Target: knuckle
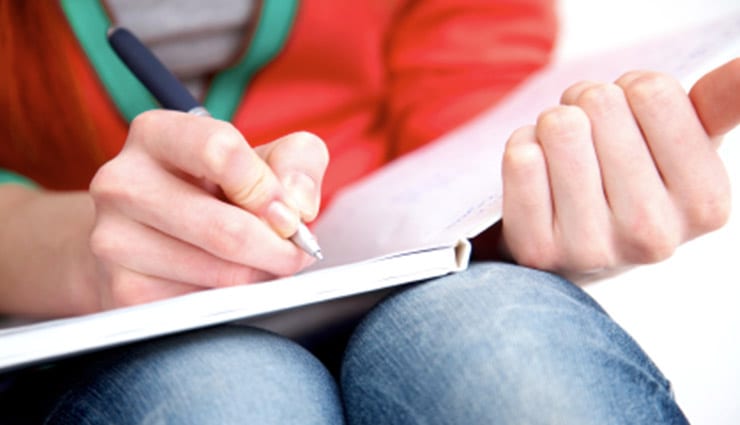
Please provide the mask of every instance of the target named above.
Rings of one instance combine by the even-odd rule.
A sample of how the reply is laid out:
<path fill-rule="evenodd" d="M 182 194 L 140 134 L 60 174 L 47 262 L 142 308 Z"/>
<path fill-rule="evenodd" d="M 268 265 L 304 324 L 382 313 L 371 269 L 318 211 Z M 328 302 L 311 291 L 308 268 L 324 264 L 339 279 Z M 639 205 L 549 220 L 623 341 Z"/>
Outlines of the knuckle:
<path fill-rule="evenodd" d="M 239 189 L 230 195 L 231 199 L 237 204 L 247 206 L 263 206 L 276 197 L 278 193 L 278 186 L 270 183 L 272 176 L 272 172 L 263 162 L 256 162 L 250 171 L 246 183 L 239 186 Z"/>
<path fill-rule="evenodd" d="M 505 152 L 510 151 L 516 149 L 520 146 L 536 142 L 534 126 L 523 126 L 513 131 L 510 136 L 507 142 Z"/>
<path fill-rule="evenodd" d="M 571 85 L 565 90 L 561 96 L 560 100 L 562 104 L 571 104 L 574 100 L 578 98 L 579 94 L 585 89 L 595 83 L 588 81 L 581 81 Z"/>
<path fill-rule="evenodd" d="M 660 235 L 647 242 L 644 238 L 632 248 L 636 251 L 638 262 L 645 264 L 651 264 L 661 262 L 671 257 L 677 248 L 677 243 L 674 242 L 674 238 L 664 235 Z"/>
<path fill-rule="evenodd" d="M 201 157 L 203 160 L 207 172 L 213 180 L 220 181 L 225 176 L 229 169 L 233 160 L 245 149 L 246 142 L 236 128 L 227 123 L 218 122 L 215 126 L 214 130 L 203 140 L 201 147 Z"/>
<path fill-rule="evenodd" d="M 135 205 L 140 210 L 152 211 L 159 208 L 157 198 L 152 191 L 147 189 L 148 184 L 142 181 L 143 172 L 135 167 L 135 164 L 127 165 L 117 158 L 99 168 L 91 181 L 88 192 L 92 199 L 98 214 L 110 214 L 116 211 L 124 211 L 127 206 Z"/>
<path fill-rule="evenodd" d="M 139 134 L 146 134 L 153 128 L 157 128 L 162 119 L 163 111 L 154 109 L 143 112 L 135 116 L 130 123 L 127 141 L 135 141 L 139 140 Z"/>
<path fill-rule="evenodd" d="M 729 185 L 716 185 L 711 187 L 707 187 L 701 199 L 691 202 L 687 208 L 686 215 L 689 222 L 689 226 L 699 233 L 703 233 L 713 231 L 722 227 L 728 222 L 731 212 L 731 193 Z"/>
<path fill-rule="evenodd" d="M 306 131 L 300 131 L 293 134 L 290 142 L 294 144 L 293 148 L 303 152 L 309 152 L 314 155 L 325 164 L 328 164 L 329 158 L 329 151 L 324 141 L 318 136 L 313 133 Z"/>
<path fill-rule="evenodd" d="M 109 231 L 108 231 L 106 226 L 96 225 L 89 238 L 89 247 L 94 256 L 109 261 L 113 260 L 117 255 L 120 250 L 120 247 L 115 236 Z"/>
<path fill-rule="evenodd" d="M 615 107 L 615 105 L 624 95 L 621 89 L 617 86 L 613 84 L 597 84 L 585 89 L 578 97 L 576 103 L 584 109 L 596 112 L 602 114 L 606 114 Z"/>
<path fill-rule="evenodd" d="M 105 164 L 98 169 L 92 179 L 89 186 L 89 192 L 93 198 L 103 198 L 108 197 L 120 191 L 120 183 L 123 177 L 116 166 L 114 160 Z"/>
<path fill-rule="evenodd" d="M 505 148 L 502 162 L 504 169 L 513 172 L 519 172 L 531 175 L 530 173 L 539 169 L 544 161 L 544 156 L 538 144 L 533 140 L 532 129 L 518 129 L 511 137 Z M 519 135 L 528 133 L 522 136 Z"/>
<path fill-rule="evenodd" d="M 653 72 L 641 72 L 625 83 L 623 88 L 626 96 L 633 105 L 640 105 L 652 103 L 666 103 L 671 102 L 671 95 L 679 91 L 684 91 L 677 81 L 671 77 L 665 74 Z"/>
<path fill-rule="evenodd" d="M 210 226 L 205 227 L 203 238 L 204 248 L 215 255 L 222 258 L 233 261 L 237 261 L 242 258 L 247 244 L 248 229 L 244 222 L 240 220 L 232 220 L 220 218 L 214 218 Z"/>
<path fill-rule="evenodd" d="M 122 157 L 118 157 L 106 163 L 97 170 L 90 183 L 89 188 L 89 194 L 97 205 L 111 203 L 136 203 L 141 204 L 143 201 L 140 191 L 147 185 L 139 184 L 142 174 L 142 169 L 135 164 Z"/>
<path fill-rule="evenodd" d="M 623 87 L 627 85 L 631 81 L 635 79 L 640 77 L 648 71 L 640 70 L 632 70 L 625 72 L 616 80 L 616 84 L 617 84 Z"/>
<path fill-rule="evenodd" d="M 622 223 L 623 234 L 626 241 L 626 251 L 625 256 L 634 262 L 647 264 L 660 262 L 670 257 L 681 242 L 681 234 L 670 214 L 665 213 L 663 209 L 647 205 L 636 209 L 629 219 Z"/>
<path fill-rule="evenodd" d="M 526 142 L 530 141 L 534 139 L 534 125 L 525 125 L 514 130 L 509 138 L 509 143 Z"/>
<path fill-rule="evenodd" d="M 537 134 L 539 141 L 545 144 L 556 142 L 566 142 L 576 139 L 589 125 L 589 120 L 586 114 L 581 108 L 573 106 L 564 106 L 560 105 L 547 110 L 540 114 L 537 120 Z"/>

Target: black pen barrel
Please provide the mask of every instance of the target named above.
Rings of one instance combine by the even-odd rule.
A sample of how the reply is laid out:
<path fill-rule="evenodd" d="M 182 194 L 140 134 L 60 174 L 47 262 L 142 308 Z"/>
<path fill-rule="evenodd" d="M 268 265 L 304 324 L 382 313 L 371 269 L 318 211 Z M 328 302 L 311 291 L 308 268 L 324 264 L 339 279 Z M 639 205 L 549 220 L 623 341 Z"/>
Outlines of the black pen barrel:
<path fill-rule="evenodd" d="M 134 74 L 159 102 L 163 108 L 188 112 L 200 106 L 199 102 L 186 90 L 182 84 L 151 52 L 134 34 L 122 27 L 115 27 L 108 31 L 108 39 L 111 46 Z"/>

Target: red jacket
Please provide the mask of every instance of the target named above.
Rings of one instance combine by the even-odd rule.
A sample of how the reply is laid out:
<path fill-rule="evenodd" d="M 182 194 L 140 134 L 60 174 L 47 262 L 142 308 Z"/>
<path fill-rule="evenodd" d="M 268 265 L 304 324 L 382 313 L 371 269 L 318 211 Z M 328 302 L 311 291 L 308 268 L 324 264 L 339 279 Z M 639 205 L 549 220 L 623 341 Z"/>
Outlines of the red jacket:
<path fill-rule="evenodd" d="M 296 130 L 313 131 L 328 143 L 331 159 L 324 186 L 325 199 L 338 189 L 370 172 L 389 160 L 428 142 L 464 122 L 502 98 L 511 89 L 548 61 L 557 29 L 553 0 L 362 0 L 348 1 L 301 0 L 286 42 L 279 54 L 254 76 L 231 121 L 253 145 L 260 144 Z M 109 97 L 68 25 L 63 25 L 55 37 L 56 46 L 70 62 L 74 75 L 52 74 L 51 78 L 74 79 L 79 101 L 85 104 L 90 117 L 74 141 L 61 141 L 55 159 L 39 153 L 29 156 L 25 146 L 38 146 L 35 129 L 19 127 L 17 101 L 5 95 L 9 90 L 0 90 L 0 106 L 11 109 L 11 117 L 0 118 L 0 138 L 11 141 L 0 147 L 0 167 L 15 171 L 53 189 L 85 188 L 96 168 L 119 151 L 125 139 L 127 123 Z M 37 102 L 46 101 L 37 91 L 35 98 L 23 99 L 25 109 L 32 111 Z M 5 72 L 0 84 L 13 84 L 14 74 Z M 10 48 L 8 43 L 0 43 L 0 49 Z"/>

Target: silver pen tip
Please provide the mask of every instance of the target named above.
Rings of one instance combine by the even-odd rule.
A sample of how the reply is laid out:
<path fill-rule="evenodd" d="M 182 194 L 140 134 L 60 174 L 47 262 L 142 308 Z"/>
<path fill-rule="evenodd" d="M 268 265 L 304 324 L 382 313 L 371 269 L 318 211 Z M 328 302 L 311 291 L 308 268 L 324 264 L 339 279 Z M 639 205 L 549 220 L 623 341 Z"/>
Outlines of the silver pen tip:
<path fill-rule="evenodd" d="M 304 223 L 300 223 L 296 232 L 290 239 L 305 252 L 319 260 L 324 259 L 321 249 L 314 236 L 306 226 Z"/>

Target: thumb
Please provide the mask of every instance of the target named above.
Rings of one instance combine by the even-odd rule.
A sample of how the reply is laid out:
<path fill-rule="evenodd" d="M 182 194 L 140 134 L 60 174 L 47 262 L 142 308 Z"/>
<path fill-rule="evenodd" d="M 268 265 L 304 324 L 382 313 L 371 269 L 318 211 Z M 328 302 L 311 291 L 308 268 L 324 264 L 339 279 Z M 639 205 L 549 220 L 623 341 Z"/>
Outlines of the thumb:
<path fill-rule="evenodd" d="M 322 180 L 329 160 L 329 155 L 325 144 L 319 137 L 307 132 L 298 132 L 287 135 L 267 144 L 258 146 L 255 150 L 264 160 L 279 180 L 283 187 L 287 202 L 291 204 L 300 211 L 301 218 L 305 221 L 310 222 L 317 216 L 320 204 Z"/>
<path fill-rule="evenodd" d="M 740 56 L 709 72 L 697 81 L 690 91 L 689 96 L 708 135 L 714 137 L 720 136 L 732 130 L 740 121 Z"/>

